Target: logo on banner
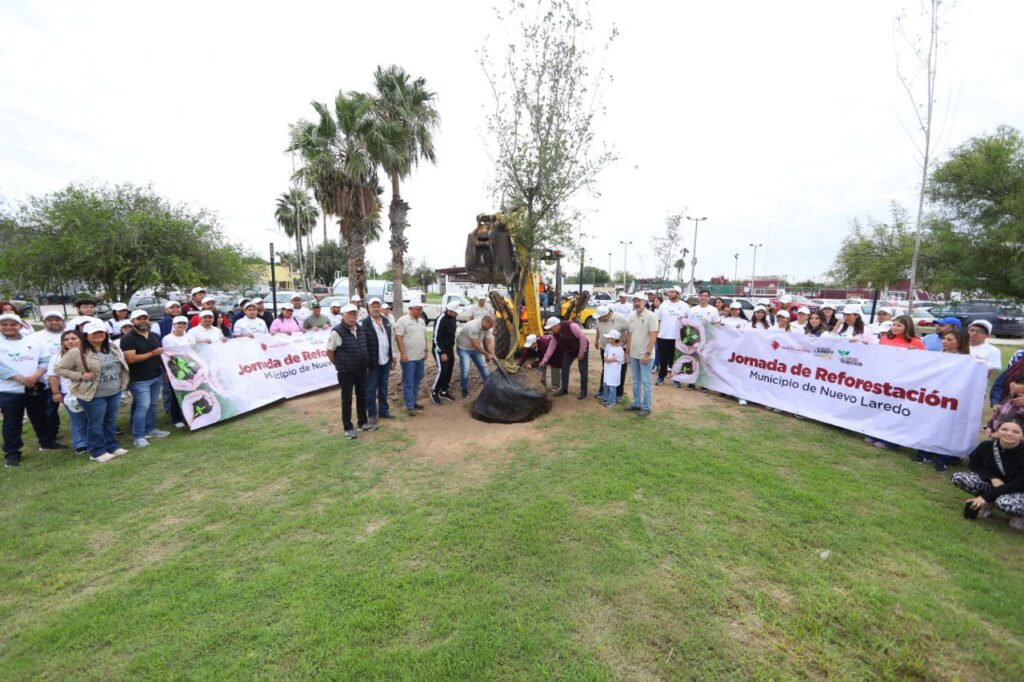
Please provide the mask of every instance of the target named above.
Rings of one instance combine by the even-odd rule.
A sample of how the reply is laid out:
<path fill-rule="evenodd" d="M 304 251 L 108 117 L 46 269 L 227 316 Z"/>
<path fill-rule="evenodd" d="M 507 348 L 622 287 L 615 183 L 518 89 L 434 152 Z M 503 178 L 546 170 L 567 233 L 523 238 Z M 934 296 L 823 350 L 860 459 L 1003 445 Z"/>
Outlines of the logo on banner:
<path fill-rule="evenodd" d="M 830 361 L 834 359 L 833 349 L 826 347 L 816 347 L 813 352 L 816 358 Z"/>
<path fill-rule="evenodd" d="M 837 350 L 837 354 L 839 355 L 839 361 L 844 364 L 855 366 L 863 366 L 861 362 L 856 358 L 852 356 L 848 350 Z"/>
<path fill-rule="evenodd" d="M 772 340 L 770 344 L 771 348 L 776 351 L 780 349 L 792 352 L 797 352 L 802 353 L 809 352 L 808 350 L 797 346 L 793 346 L 780 344 L 777 340 Z"/>

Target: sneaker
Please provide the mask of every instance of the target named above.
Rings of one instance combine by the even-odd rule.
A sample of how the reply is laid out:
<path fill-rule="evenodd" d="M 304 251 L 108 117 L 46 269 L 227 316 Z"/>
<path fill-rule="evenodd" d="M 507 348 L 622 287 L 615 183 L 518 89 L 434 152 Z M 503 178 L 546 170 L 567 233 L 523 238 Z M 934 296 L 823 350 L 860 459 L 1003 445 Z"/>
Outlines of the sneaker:
<path fill-rule="evenodd" d="M 610 408 L 615 407 L 617 403 L 611 402 L 602 402 L 602 405 L 608 408 Z"/>
<path fill-rule="evenodd" d="M 183 422 L 176 422 L 172 425 L 177 429 L 181 429 L 186 427 L 186 424 Z"/>
<path fill-rule="evenodd" d="M 672 383 L 673 386 L 678 389 L 682 389 L 683 388 L 683 384 L 681 382 L 673 380 Z"/>
<path fill-rule="evenodd" d="M 737 401 L 740 406 L 744 406 L 748 405 L 748 401 L 741 399 Z"/>
<path fill-rule="evenodd" d="M 380 420 L 381 419 L 396 419 L 397 417 L 391 413 L 386 414 L 379 415 Z"/>
<path fill-rule="evenodd" d="M 378 426 L 378 422 L 376 418 L 369 418 L 367 423 L 375 428 L 379 427 Z"/>
<path fill-rule="evenodd" d="M 5 468 L 13 468 L 19 466 L 20 466 L 20 462 L 18 461 L 5 461 Z"/>
<path fill-rule="evenodd" d="M 349 439 L 356 439 L 358 436 L 357 432 L 353 429 L 349 429 L 344 432 L 345 437 Z"/>
<path fill-rule="evenodd" d="M 128 450 L 124 448 L 117 448 L 117 449 L 111 452 L 110 454 L 111 454 L 115 457 L 121 456 L 127 454 L 128 454 Z"/>
<path fill-rule="evenodd" d="M 377 430 L 378 426 L 374 423 L 369 422 L 359 427 L 359 430 L 367 432 L 371 432 Z"/>
<path fill-rule="evenodd" d="M 144 448 L 150 445 L 149 441 L 145 437 L 141 438 L 137 438 L 133 439 L 133 443 L 136 448 Z"/>
<path fill-rule="evenodd" d="M 892 450 L 898 448 L 899 446 L 893 443 L 886 442 L 881 440 L 873 442 L 874 447 L 881 449 L 888 450 Z"/>
<path fill-rule="evenodd" d="M 556 392 L 553 394 L 556 396 L 563 396 L 568 394 L 568 390 L 560 390 Z"/>
<path fill-rule="evenodd" d="M 431 402 L 436 405 L 441 405 L 441 399 L 439 394 L 431 392 L 430 397 Z"/>
<path fill-rule="evenodd" d="M 655 385 L 659 386 L 664 384 L 665 379 L 663 377 L 659 377 L 655 382 Z"/>
<path fill-rule="evenodd" d="M 1015 516 L 1009 520 L 1009 526 L 1010 528 L 1020 532 L 1024 532 L 1024 517 Z"/>
<path fill-rule="evenodd" d="M 104 453 L 100 455 L 94 455 L 90 457 L 90 461 L 105 463 L 110 461 L 114 459 L 115 455 L 108 453 Z"/>
<path fill-rule="evenodd" d="M 931 456 L 924 453 L 919 452 L 912 458 L 912 462 L 919 464 L 927 463 L 931 461 Z"/>
<path fill-rule="evenodd" d="M 423 410 L 425 409 L 423 405 L 418 403 L 414 404 L 414 409 L 419 410 Z"/>
<path fill-rule="evenodd" d="M 444 391 L 439 394 L 443 399 L 454 402 L 456 401 L 456 399 L 450 392 L 446 391 Z"/>
<path fill-rule="evenodd" d="M 636 405 L 630 405 L 629 407 L 625 408 L 628 411 L 641 411 L 641 407 L 640 407 Z"/>
<path fill-rule="evenodd" d="M 408 416 L 413 417 L 418 416 L 418 414 L 415 410 L 411 408 L 406 410 L 408 415 Z"/>
<path fill-rule="evenodd" d="M 168 437 L 171 432 L 155 429 L 148 434 L 147 433 L 147 438 L 159 438 Z"/>
<path fill-rule="evenodd" d="M 948 469 L 948 465 L 945 461 L 939 460 L 934 460 L 933 467 L 934 471 L 941 473 L 946 471 Z"/>
<path fill-rule="evenodd" d="M 640 417 L 647 417 L 651 414 L 651 410 L 645 410 L 641 409 L 638 413 L 639 418 Z"/>
<path fill-rule="evenodd" d="M 578 394 L 577 398 L 580 400 L 584 400 L 588 397 L 586 392 L 582 392 Z"/>
<path fill-rule="evenodd" d="M 58 442 L 54 442 L 54 443 L 46 445 L 39 445 L 39 452 L 66 450 L 68 446 Z"/>
<path fill-rule="evenodd" d="M 90 450 L 86 447 L 81 447 L 83 448 L 75 448 L 74 450 L 74 454 L 79 455 L 88 454 Z"/>

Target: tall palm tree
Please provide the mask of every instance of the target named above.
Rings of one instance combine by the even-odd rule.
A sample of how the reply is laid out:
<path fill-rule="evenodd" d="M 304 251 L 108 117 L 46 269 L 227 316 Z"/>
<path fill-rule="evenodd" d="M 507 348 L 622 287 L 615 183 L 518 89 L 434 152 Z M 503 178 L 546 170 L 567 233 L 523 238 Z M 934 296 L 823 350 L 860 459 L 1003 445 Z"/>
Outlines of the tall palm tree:
<path fill-rule="evenodd" d="M 275 212 L 275 219 L 287 236 L 296 239 L 296 251 L 298 263 L 304 288 L 308 286 L 305 276 L 302 239 L 316 227 L 318 211 L 305 191 L 296 186 L 278 196 Z"/>
<path fill-rule="evenodd" d="M 412 171 L 421 158 L 436 163 L 433 133 L 439 124 L 439 115 L 434 106 L 436 94 L 427 89 L 425 78 L 412 79 L 401 67 L 393 65 L 385 69 L 379 66 L 374 74 L 377 94 L 375 101 L 375 113 L 382 121 L 390 122 L 403 131 L 403 144 L 399 146 L 386 146 L 375 149 L 376 159 L 390 180 L 392 192 L 389 215 L 394 301 L 393 305 L 397 315 L 402 313 L 402 282 L 404 270 L 404 256 L 409 247 L 405 232 L 408 225 L 407 216 L 411 206 L 401 198 L 400 184 Z"/>
<path fill-rule="evenodd" d="M 315 188 L 319 199 L 338 220 L 341 237 L 348 246 L 348 270 L 351 293 L 365 297 L 366 287 L 365 247 L 367 233 L 379 219 L 377 161 L 382 149 L 402 146 L 404 132 L 398 126 L 374 116 L 374 101 L 368 94 L 353 92 L 339 92 L 332 109 L 323 103 L 312 102 L 318 118 L 315 122 L 301 121 L 292 127 L 290 150 L 300 152 L 305 164 L 295 174 L 308 185 Z"/>

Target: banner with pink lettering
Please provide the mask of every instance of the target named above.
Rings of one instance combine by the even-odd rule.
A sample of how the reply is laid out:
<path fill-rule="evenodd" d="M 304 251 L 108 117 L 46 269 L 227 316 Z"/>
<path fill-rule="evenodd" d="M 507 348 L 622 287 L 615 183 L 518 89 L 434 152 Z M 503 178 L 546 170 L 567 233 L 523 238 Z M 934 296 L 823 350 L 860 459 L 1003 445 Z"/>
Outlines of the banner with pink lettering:
<path fill-rule="evenodd" d="M 318 331 L 300 335 L 262 335 L 256 338 L 236 338 L 221 342 L 166 348 L 162 357 L 169 374 L 169 379 L 190 429 L 195 430 L 256 409 L 271 403 L 337 385 L 337 374 L 324 349 L 328 332 Z"/>
<path fill-rule="evenodd" d="M 830 424 L 879 439 L 928 452 L 960 456 L 969 453 L 976 445 L 987 388 L 987 365 L 970 356 L 904 349 L 832 338 L 821 338 L 800 334 L 736 329 L 686 320 L 677 349 L 683 353 L 673 364 L 673 379 L 684 384 L 693 384 L 755 403 Z"/>

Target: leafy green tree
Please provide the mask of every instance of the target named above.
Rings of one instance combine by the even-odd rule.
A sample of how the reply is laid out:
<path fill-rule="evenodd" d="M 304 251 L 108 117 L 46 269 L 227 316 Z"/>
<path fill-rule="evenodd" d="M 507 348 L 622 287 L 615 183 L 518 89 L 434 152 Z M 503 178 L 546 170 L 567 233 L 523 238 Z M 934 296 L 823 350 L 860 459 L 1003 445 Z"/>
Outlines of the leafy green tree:
<path fill-rule="evenodd" d="M 684 258 L 678 258 L 673 262 L 673 267 L 676 271 L 677 277 L 677 281 L 682 282 L 682 274 L 685 269 L 686 263 Z"/>
<path fill-rule="evenodd" d="M 401 67 L 391 66 L 386 69 L 378 66 L 375 75 L 376 96 L 375 101 L 375 112 L 380 119 L 399 128 L 402 134 L 397 145 L 385 140 L 371 147 L 371 152 L 390 180 L 392 195 L 389 211 L 390 245 L 392 256 L 391 266 L 396 316 L 402 314 L 402 286 L 404 282 L 404 256 L 408 249 L 408 240 L 405 235 L 410 205 L 402 199 L 400 189 L 401 181 L 407 178 L 421 158 L 436 163 L 433 134 L 439 124 L 439 115 L 434 105 L 436 94 L 427 89 L 425 78 L 412 79 Z"/>
<path fill-rule="evenodd" d="M 836 280 L 847 284 L 868 283 L 873 287 L 885 288 L 907 277 L 914 248 L 914 237 L 908 226 L 907 211 L 893 202 L 891 223 L 884 223 L 868 218 L 866 225 L 857 219 L 852 220 L 850 232 L 843 241 L 830 274 Z"/>
<path fill-rule="evenodd" d="M 963 288 L 986 291 L 994 296 L 1024 298 L 1024 143 L 1020 131 L 1003 125 L 994 134 L 973 138 L 953 151 L 948 159 L 935 169 L 929 187 L 933 207 L 943 220 L 934 227 L 939 243 L 934 248 L 948 258 L 954 258 Z"/>
<path fill-rule="evenodd" d="M 0 278 L 19 287 L 49 289 L 77 282 L 91 288 L 105 290 L 113 299 L 126 300 L 139 288 L 185 286 L 194 282 L 213 287 L 241 286 L 252 283 L 258 276 L 246 254 L 226 241 L 215 219 L 209 212 L 171 203 L 150 188 L 126 184 L 114 186 L 71 185 L 55 193 L 31 198 L 10 219 L 16 227 L 4 235 L 4 247 L 0 253 Z"/>
<path fill-rule="evenodd" d="M 315 281 L 331 286 L 337 273 L 347 272 L 348 254 L 346 246 L 340 241 L 328 240 L 319 244 L 314 248 L 311 260 L 313 266 L 312 275 Z"/>
<path fill-rule="evenodd" d="M 592 284 L 608 282 L 609 278 L 608 272 L 595 266 L 585 266 L 583 270 L 584 281 L 583 284 Z M 579 284 L 579 273 L 567 276 L 565 281 L 569 284 Z"/>

